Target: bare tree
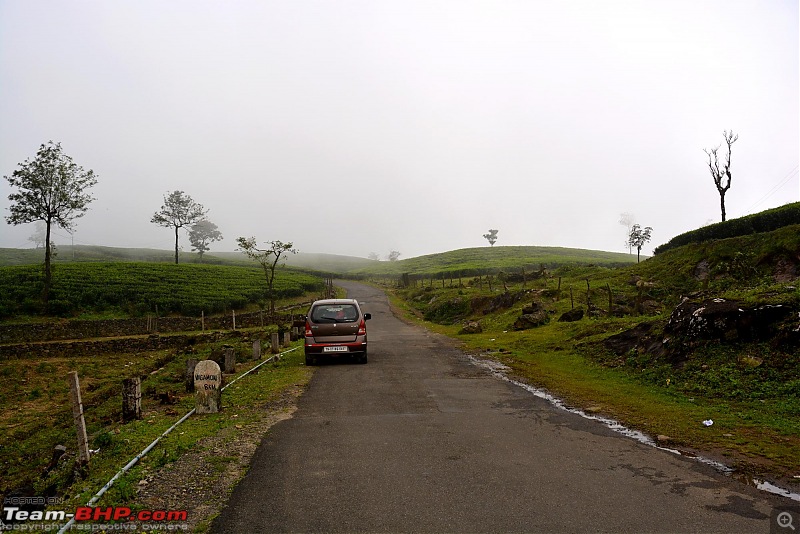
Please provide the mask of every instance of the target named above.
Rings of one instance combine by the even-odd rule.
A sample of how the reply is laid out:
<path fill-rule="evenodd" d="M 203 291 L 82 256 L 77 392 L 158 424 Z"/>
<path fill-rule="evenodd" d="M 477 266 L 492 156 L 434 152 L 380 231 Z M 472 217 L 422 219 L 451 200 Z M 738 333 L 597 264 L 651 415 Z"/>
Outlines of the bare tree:
<path fill-rule="evenodd" d="M 498 238 L 497 233 L 498 235 L 498 230 L 494 229 L 489 229 L 487 234 L 484 234 L 483 237 L 489 241 L 490 247 L 494 245 Z"/>
<path fill-rule="evenodd" d="M 718 152 L 722 145 L 719 145 L 713 149 L 704 151 L 708 156 L 708 166 L 715 184 L 720 196 L 721 214 L 722 222 L 726 221 L 725 196 L 731 185 L 731 174 L 730 170 L 731 162 L 731 150 L 732 144 L 738 140 L 738 135 L 734 135 L 733 131 L 728 132 L 727 130 L 723 132 L 724 139 L 727 146 L 727 155 L 724 156 L 724 160 L 721 164 Z"/>
<path fill-rule="evenodd" d="M 631 247 L 635 247 L 637 250 L 637 264 L 640 260 L 640 252 L 642 247 L 645 243 L 650 241 L 652 229 L 651 227 L 645 227 L 643 230 L 638 224 L 634 224 L 629 235 L 629 243 Z"/>
<path fill-rule="evenodd" d="M 74 163 L 71 157 L 63 153 L 60 143 L 49 142 L 41 145 L 34 160 L 27 159 L 11 176 L 4 177 L 12 187 L 16 187 L 18 192 L 10 194 L 8 198 L 12 203 L 8 210 L 12 213 L 5 218 L 9 224 L 16 225 L 38 221 L 42 221 L 46 227 L 44 240 L 45 256 L 45 278 L 43 296 L 43 301 L 46 309 L 52 282 L 51 262 L 52 251 L 51 229 L 52 223 L 70 232 L 73 228 L 76 220 L 84 215 L 94 198 L 85 191 L 97 183 L 96 176 L 92 170 L 87 171 Z"/>
<path fill-rule="evenodd" d="M 160 226 L 170 228 L 174 228 L 175 238 L 175 264 L 179 263 L 179 229 L 185 227 L 192 225 L 204 218 L 207 212 L 202 205 L 196 202 L 188 195 L 181 191 L 176 190 L 168 195 L 164 196 L 164 203 L 159 211 L 152 216 L 151 222 Z"/>
<path fill-rule="evenodd" d="M 368 256 L 368 259 L 376 261 L 379 261 L 380 259 L 378 254 L 374 252 L 370 252 Z"/>
<path fill-rule="evenodd" d="M 387 259 L 390 261 L 397 261 L 399 258 L 401 254 L 399 251 L 393 250 L 388 254 Z"/>
<path fill-rule="evenodd" d="M 635 223 L 635 217 L 632 213 L 624 212 L 620 214 L 619 224 L 626 227 L 626 240 L 625 244 L 629 249 L 629 254 L 632 254 L 632 246 L 630 245 L 629 238 L 633 224 Z"/>
<path fill-rule="evenodd" d="M 245 238 L 240 236 L 237 240 L 240 250 L 250 258 L 258 262 L 264 271 L 267 282 L 268 288 L 267 296 L 270 303 L 270 318 L 274 320 L 275 314 L 275 306 L 274 283 L 276 268 L 281 259 L 285 259 L 287 253 L 297 254 L 297 250 L 293 249 L 293 242 L 284 243 L 278 240 L 264 242 L 268 248 L 258 248 L 255 237 Z"/>
<path fill-rule="evenodd" d="M 194 224 L 189 231 L 189 238 L 193 250 L 198 252 L 200 262 L 202 263 L 203 259 L 203 254 L 209 250 L 212 242 L 218 241 L 224 239 L 216 224 L 206 219 L 202 219 Z"/>

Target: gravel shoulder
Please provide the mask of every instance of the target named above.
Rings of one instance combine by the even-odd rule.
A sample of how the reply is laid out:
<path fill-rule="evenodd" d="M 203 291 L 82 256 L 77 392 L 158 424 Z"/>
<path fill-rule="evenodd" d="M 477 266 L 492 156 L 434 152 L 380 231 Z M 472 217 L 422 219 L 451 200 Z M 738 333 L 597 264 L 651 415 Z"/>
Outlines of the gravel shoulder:
<path fill-rule="evenodd" d="M 293 387 L 284 391 L 278 399 L 254 409 L 250 415 L 257 415 L 256 420 L 247 424 L 229 427 L 214 436 L 200 440 L 195 447 L 185 453 L 176 461 L 148 474 L 138 482 L 137 497 L 131 506 L 155 510 L 187 510 L 189 530 L 193 532 L 207 532 L 212 519 L 217 516 L 227 500 L 232 490 L 248 471 L 252 457 L 267 432 L 276 424 L 292 417 L 296 410 L 296 401 L 306 388 Z"/>

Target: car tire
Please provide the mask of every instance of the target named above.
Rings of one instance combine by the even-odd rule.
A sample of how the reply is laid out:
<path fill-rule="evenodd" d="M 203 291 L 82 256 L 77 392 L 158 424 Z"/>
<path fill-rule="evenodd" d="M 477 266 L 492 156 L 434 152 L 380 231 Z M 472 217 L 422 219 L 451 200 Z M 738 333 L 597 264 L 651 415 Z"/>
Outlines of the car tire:
<path fill-rule="evenodd" d="M 358 363 L 361 364 L 366 364 L 368 361 L 368 357 L 366 352 L 365 352 L 359 356 L 357 360 Z"/>
<path fill-rule="evenodd" d="M 310 355 L 306 355 L 305 358 L 305 362 L 306 366 L 312 366 L 316 365 L 316 359 L 315 357 Z"/>

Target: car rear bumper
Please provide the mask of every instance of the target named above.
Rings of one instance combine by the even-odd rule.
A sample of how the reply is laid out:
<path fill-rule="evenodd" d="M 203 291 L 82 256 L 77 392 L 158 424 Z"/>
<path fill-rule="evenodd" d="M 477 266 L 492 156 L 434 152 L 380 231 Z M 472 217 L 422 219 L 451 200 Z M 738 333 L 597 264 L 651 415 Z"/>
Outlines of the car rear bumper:
<path fill-rule="evenodd" d="M 367 340 L 350 343 L 314 343 L 306 339 L 305 346 L 305 354 L 310 355 L 339 356 L 346 356 L 356 354 L 364 354 L 367 350 Z M 347 351 L 326 351 L 324 347 L 347 347 Z"/>

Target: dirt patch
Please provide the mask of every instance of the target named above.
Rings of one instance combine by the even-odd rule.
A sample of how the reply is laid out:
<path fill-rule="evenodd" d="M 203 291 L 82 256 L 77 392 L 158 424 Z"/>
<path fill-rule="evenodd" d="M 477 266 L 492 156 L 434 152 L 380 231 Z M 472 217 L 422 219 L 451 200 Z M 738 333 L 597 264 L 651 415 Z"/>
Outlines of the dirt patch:
<path fill-rule="evenodd" d="M 148 474 L 138 482 L 137 496 L 131 506 L 157 510 L 187 510 L 190 532 L 206 532 L 210 526 L 211 521 L 222 509 L 234 487 L 247 471 L 252 457 L 268 430 L 278 422 L 291 418 L 296 409 L 296 401 L 305 388 L 297 387 L 285 391 L 280 398 L 260 407 L 257 420 L 246 424 L 229 427 L 213 436 L 200 440 L 192 450 L 185 453 L 176 461 Z"/>

